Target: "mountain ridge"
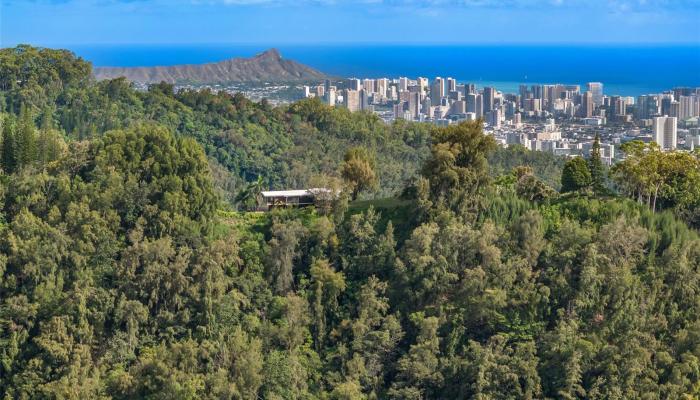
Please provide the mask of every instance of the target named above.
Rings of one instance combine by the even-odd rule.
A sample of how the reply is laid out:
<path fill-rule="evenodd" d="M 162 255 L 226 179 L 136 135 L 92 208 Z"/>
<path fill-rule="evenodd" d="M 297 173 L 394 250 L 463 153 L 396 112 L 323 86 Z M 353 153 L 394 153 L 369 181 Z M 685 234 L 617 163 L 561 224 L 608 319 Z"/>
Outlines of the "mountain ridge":
<path fill-rule="evenodd" d="M 142 83 L 154 83 L 165 82 L 175 84 L 212 84 L 219 83 L 276 81 L 281 82 L 315 80 L 326 78 L 326 74 L 313 68 L 289 59 L 284 59 L 278 49 L 272 48 L 248 58 L 238 57 L 216 62 L 201 64 L 187 64 L 168 66 L 136 67 L 95 67 L 93 72 L 96 80 L 112 79 L 124 76 L 130 81 Z"/>

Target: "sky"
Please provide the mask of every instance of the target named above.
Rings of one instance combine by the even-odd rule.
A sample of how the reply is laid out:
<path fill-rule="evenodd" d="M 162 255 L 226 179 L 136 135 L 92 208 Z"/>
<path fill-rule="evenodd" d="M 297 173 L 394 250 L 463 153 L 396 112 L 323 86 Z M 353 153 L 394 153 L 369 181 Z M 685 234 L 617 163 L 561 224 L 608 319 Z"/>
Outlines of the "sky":
<path fill-rule="evenodd" d="M 523 43 L 638 44 L 659 43 L 700 44 L 700 0 L 22 0 L 0 0 L 0 46 L 7 47 L 22 43 L 43 46 L 116 44 L 208 44 L 227 43 L 250 44 L 337 44 L 386 43 L 415 44 L 472 44 Z"/>

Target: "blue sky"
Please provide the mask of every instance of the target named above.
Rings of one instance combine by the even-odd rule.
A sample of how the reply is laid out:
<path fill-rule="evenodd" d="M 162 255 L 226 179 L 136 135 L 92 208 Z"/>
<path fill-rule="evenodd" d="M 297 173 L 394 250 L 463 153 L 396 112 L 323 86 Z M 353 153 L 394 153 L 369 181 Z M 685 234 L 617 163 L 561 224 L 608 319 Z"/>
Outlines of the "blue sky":
<path fill-rule="evenodd" d="M 606 43 L 700 43 L 700 0 L 169 0 L 0 0 L 0 44 L 4 47 L 24 43 L 47 46 L 97 44 L 234 43 L 298 44 L 333 43 L 585 43 L 597 44 Z"/>

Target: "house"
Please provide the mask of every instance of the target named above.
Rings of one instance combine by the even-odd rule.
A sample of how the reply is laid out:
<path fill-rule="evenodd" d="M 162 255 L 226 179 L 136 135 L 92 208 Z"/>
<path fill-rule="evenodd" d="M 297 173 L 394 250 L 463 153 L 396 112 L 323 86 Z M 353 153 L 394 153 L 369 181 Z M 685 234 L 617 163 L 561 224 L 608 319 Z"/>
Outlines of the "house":
<path fill-rule="evenodd" d="M 258 209 L 264 211 L 279 207 L 304 207 L 313 206 L 318 196 L 324 194 L 329 193 L 330 189 L 320 188 L 313 188 L 309 189 L 273 191 L 261 191 L 262 200 L 261 205 Z"/>

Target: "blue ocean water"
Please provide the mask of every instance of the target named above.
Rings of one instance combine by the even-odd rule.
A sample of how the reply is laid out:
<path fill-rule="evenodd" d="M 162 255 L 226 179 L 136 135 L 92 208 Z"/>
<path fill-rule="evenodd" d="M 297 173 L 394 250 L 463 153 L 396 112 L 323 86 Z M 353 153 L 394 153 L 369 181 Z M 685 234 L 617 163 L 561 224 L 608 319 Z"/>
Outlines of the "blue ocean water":
<path fill-rule="evenodd" d="M 335 76 L 346 77 L 419 77 L 455 77 L 458 81 L 475 83 L 480 86 L 493 85 L 502 91 L 516 92 L 519 84 L 552 83 L 581 84 L 592 81 L 604 82 L 605 93 L 632 96 L 663 91 L 678 86 L 700 86 L 700 43 L 693 45 L 512 45 L 284 45 L 277 47 L 285 58 L 293 59 Z M 96 46 L 66 46 L 97 66 L 144 66 L 190 64 L 213 62 L 235 57 L 249 57 L 275 45 L 94 45 Z"/>

